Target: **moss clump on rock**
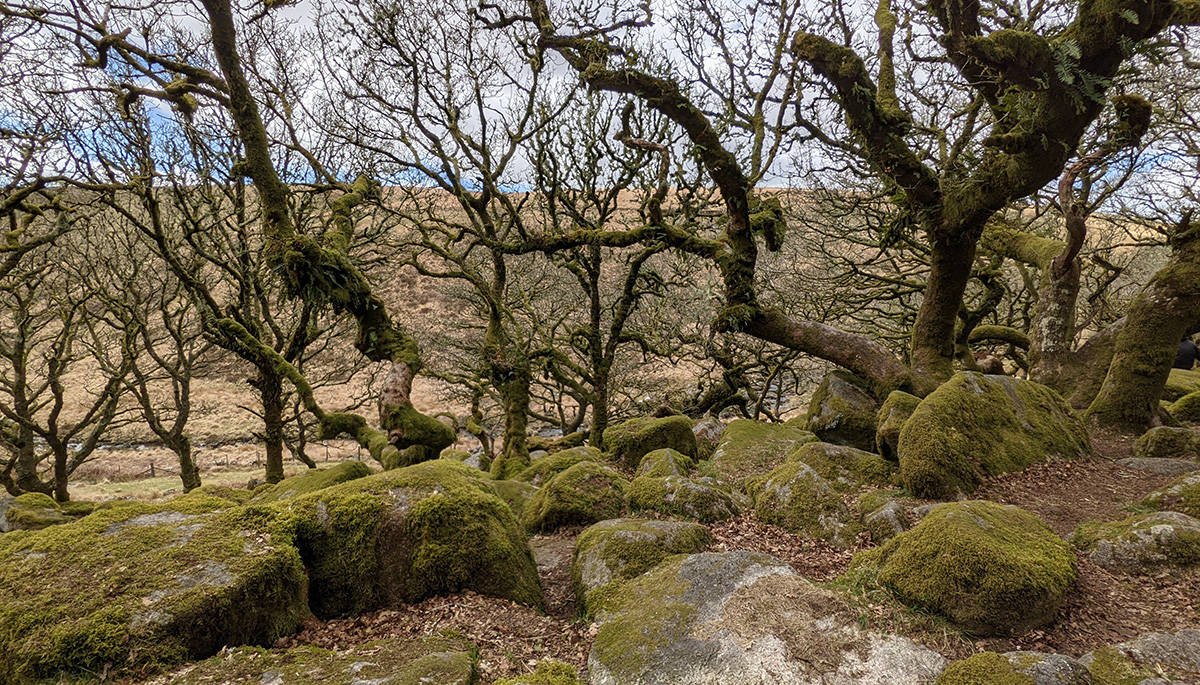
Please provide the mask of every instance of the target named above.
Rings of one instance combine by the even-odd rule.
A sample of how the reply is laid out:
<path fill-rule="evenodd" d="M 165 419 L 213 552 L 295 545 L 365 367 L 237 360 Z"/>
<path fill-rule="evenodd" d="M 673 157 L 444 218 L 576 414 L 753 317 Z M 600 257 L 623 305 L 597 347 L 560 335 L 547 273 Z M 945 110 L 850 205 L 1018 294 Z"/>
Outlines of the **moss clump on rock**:
<path fill-rule="evenodd" d="M 225 645 L 268 644 L 295 631 L 307 611 L 305 570 L 289 533 L 285 515 L 263 507 L 231 507 L 229 500 L 199 496 L 156 505 L 129 503 L 101 509 L 75 523 L 0 536 L 0 640 L 0 683 L 22 683 L 44 679 L 83 678 L 108 670 L 112 676 L 139 674 L 186 660 L 206 658 Z"/>
<path fill-rule="evenodd" d="M 1187 394 L 1169 405 L 1168 410 L 1169 414 L 1178 422 L 1190 424 L 1200 424 L 1200 391 Z"/>
<path fill-rule="evenodd" d="M 811 399 L 807 416 L 807 428 L 825 442 L 869 450 L 874 449 L 877 418 L 879 403 L 869 391 L 866 382 L 845 371 L 834 371 L 824 378 Z"/>
<path fill-rule="evenodd" d="M 649 476 L 650 477 L 685 476 L 694 465 L 694 460 L 686 455 L 673 449 L 665 448 L 651 452 L 644 456 L 635 473 L 635 477 Z"/>
<path fill-rule="evenodd" d="M 671 555 L 701 552 L 713 540 L 707 528 L 694 523 L 632 519 L 615 519 L 598 523 L 585 530 L 577 539 L 572 561 L 572 585 L 581 608 L 581 613 L 587 614 L 597 603 L 595 599 L 604 593 L 613 591 L 611 585 L 642 575 Z"/>
<path fill-rule="evenodd" d="M 880 407 L 876 419 L 877 426 L 875 437 L 876 452 L 884 458 L 894 462 L 898 460 L 897 448 L 901 431 L 907 421 L 921 401 L 917 396 L 901 391 L 892 391 Z"/>
<path fill-rule="evenodd" d="M 1161 426 L 1152 428 L 1137 439 L 1134 444 L 1133 453 L 1137 458 L 1172 458 L 1195 459 L 1200 458 L 1200 431 L 1177 427 Z"/>
<path fill-rule="evenodd" d="M 851 447 L 820 442 L 806 444 L 789 457 L 787 461 L 798 461 L 809 465 L 819 475 L 839 491 L 848 492 L 856 491 L 866 485 L 881 486 L 890 486 L 896 470 L 895 465 L 878 455 Z"/>
<path fill-rule="evenodd" d="M 365 463 L 357 461 L 347 461 L 332 467 L 324 469 L 311 469 L 301 474 L 283 480 L 273 485 L 255 491 L 249 502 L 253 504 L 266 504 L 304 495 L 347 482 L 372 475 L 374 471 Z"/>
<path fill-rule="evenodd" d="M 565 525 L 585 525 L 620 516 L 629 483 L 621 474 L 613 469 L 593 461 L 584 461 L 574 465 L 547 481 L 526 504 L 521 520 L 529 532 L 550 532 Z"/>
<path fill-rule="evenodd" d="M 524 481 L 539 486 L 556 475 L 579 463 L 586 461 L 600 462 L 604 456 L 599 450 L 593 447 L 588 446 L 566 449 L 536 460 L 533 464 L 514 476 L 511 480 Z"/>
<path fill-rule="evenodd" d="M 1036 685 L 1034 678 L 1017 671 L 1005 656 L 992 652 L 981 652 L 963 660 L 950 663 L 937 682 L 937 685 Z"/>
<path fill-rule="evenodd" d="M 1135 574 L 1155 573 L 1165 567 L 1188 567 L 1200 565 L 1200 520 L 1179 512 L 1167 511 L 1132 516 L 1114 523 L 1086 522 L 1079 526 L 1072 537 L 1072 543 L 1086 553 L 1094 563 L 1110 570 Z"/>
<path fill-rule="evenodd" d="M 539 662 L 533 672 L 512 678 L 497 681 L 496 685 L 582 685 L 574 666 L 555 660 L 544 660 Z"/>
<path fill-rule="evenodd" d="M 273 505 L 289 515 L 297 545 L 310 573 L 310 607 L 319 618 L 361 613 L 382 606 L 416 602 L 434 596 L 468 590 L 541 608 L 543 601 L 533 558 L 526 538 L 509 506 L 495 494 L 491 481 L 477 470 L 455 461 L 438 459 L 356 480 Z"/>
<path fill-rule="evenodd" d="M 282 650 L 240 648 L 202 662 L 185 674 L 172 679 L 173 685 L 204 685 L 215 683 L 275 683 L 282 685 L 344 685 L 385 682 L 394 685 L 472 685 L 478 677 L 473 646 L 464 639 L 447 636 L 414 638 L 393 638 L 375 641 L 336 652 L 308 645 Z"/>
<path fill-rule="evenodd" d="M 837 545 L 848 547 L 853 544 L 859 531 L 858 526 L 839 494 L 808 465 L 800 461 L 792 461 L 773 470 L 758 489 L 754 499 L 755 509 L 760 520 L 783 528 L 791 532 L 826 540 Z"/>
<path fill-rule="evenodd" d="M 747 419 L 736 419 L 727 425 L 712 460 L 711 469 L 718 478 L 729 483 L 737 483 L 748 477 L 764 475 L 780 465 L 803 444 L 818 441 L 817 437 L 798 422 L 790 422 L 779 424 L 752 421 Z"/>
<path fill-rule="evenodd" d="M 1096 685 L 1139 685 L 1148 680 L 1157 679 L 1158 673 L 1148 668 L 1140 666 L 1127 656 L 1112 647 L 1104 647 L 1084 655 L 1081 660 L 1086 666 Z M 1158 682 L 1169 683 L 1160 679 Z"/>
<path fill-rule="evenodd" d="M 555 437 L 527 436 L 527 447 L 530 451 L 543 450 L 549 454 L 553 454 L 564 450 L 583 446 L 587 438 L 588 433 L 580 431 L 563 436 Z"/>
<path fill-rule="evenodd" d="M 1200 370 L 1173 369 L 1169 373 L 1168 380 L 1163 390 L 1162 399 L 1173 402 L 1193 393 L 1200 392 Z"/>
<path fill-rule="evenodd" d="M 621 424 L 607 428 L 603 435 L 604 443 L 609 451 L 610 457 L 624 468 L 631 470 L 635 469 L 646 454 L 659 449 L 670 448 L 693 458 L 697 457 L 697 441 L 692 429 L 692 421 L 684 416 L 670 416 L 663 418 L 644 417 L 632 419 Z"/>
<path fill-rule="evenodd" d="M 1175 511 L 1200 519 L 1200 472 L 1194 472 L 1182 476 L 1166 486 L 1146 496 L 1142 501 L 1142 505 L 1157 510 Z"/>
<path fill-rule="evenodd" d="M 12 500 L 4 513 L 5 519 L 5 530 L 41 530 L 48 527 L 71 522 L 75 519 L 66 514 L 54 499 L 44 493 L 25 493 Z"/>
<path fill-rule="evenodd" d="M 901 432 L 898 445 L 901 481 L 909 491 L 921 497 L 947 499 L 976 490 L 981 478 L 1020 470 L 1053 457 L 1072 459 L 1092 454 L 1086 428 L 1062 398 L 1052 390 L 1038 384 L 1009 377 L 964 372 L 957 374 L 921 401 Z"/>
<path fill-rule="evenodd" d="M 632 481 L 627 492 L 627 503 L 631 511 L 652 511 L 708 523 L 722 521 L 737 516 L 741 510 L 738 498 L 709 479 L 696 480 L 679 476 L 654 477 L 642 476 Z"/>
<path fill-rule="evenodd" d="M 892 590 L 901 601 L 945 616 L 966 629 L 981 635 L 1018 633 L 1053 622 L 1062 600 L 1077 578 L 1075 557 L 1068 545 L 1036 517 L 1015 507 L 983 501 L 966 501 L 938 505 L 914 528 L 895 537 L 881 547 L 857 554 L 851 568 L 877 568 L 879 582 Z"/>
<path fill-rule="evenodd" d="M 221 485 L 207 484 L 178 497 L 176 501 L 183 498 L 196 497 L 214 497 L 226 500 L 234 504 L 243 504 L 249 501 L 256 492 L 261 492 L 273 489 L 274 485 L 265 485 L 256 490 L 239 489 Z"/>
<path fill-rule="evenodd" d="M 495 492 L 510 508 L 518 520 L 520 520 L 526 504 L 536 491 L 537 487 L 529 483 L 515 480 L 497 480 L 490 483 Z"/>

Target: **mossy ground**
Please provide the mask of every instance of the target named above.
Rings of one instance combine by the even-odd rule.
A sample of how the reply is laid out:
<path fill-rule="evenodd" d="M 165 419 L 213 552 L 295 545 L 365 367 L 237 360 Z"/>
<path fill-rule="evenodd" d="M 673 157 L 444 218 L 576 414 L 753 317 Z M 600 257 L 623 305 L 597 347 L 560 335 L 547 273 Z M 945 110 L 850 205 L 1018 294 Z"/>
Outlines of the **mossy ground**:
<path fill-rule="evenodd" d="M 981 634 L 1004 634 L 1032 629 L 1053 620 L 1063 597 L 1076 580 L 1075 557 L 1069 546 L 1034 516 L 1018 509 L 981 500 L 937 505 L 915 528 L 899 535 L 882 546 L 856 555 L 852 568 L 875 567 L 881 584 L 892 589 L 902 601 L 946 616 L 968 630 Z"/>
<path fill-rule="evenodd" d="M 707 472 L 721 480 L 730 483 L 737 483 L 748 477 L 765 474 L 781 464 L 801 445 L 819 440 L 814 434 L 796 423 L 775 424 L 751 421 L 747 419 L 736 419 L 727 425 Z"/>
<path fill-rule="evenodd" d="M 1063 399 L 1050 389 L 1032 382 L 963 371 L 925 397 L 903 427 L 898 444 L 901 480 L 908 490 L 919 496 L 948 500 L 959 494 L 974 492 L 982 477 L 1017 471 L 1053 457 L 1072 459 L 1092 453 L 1086 429 Z"/>
<path fill-rule="evenodd" d="M 655 450 L 669 447 L 694 459 L 698 452 L 696 439 L 692 429 L 692 421 L 684 416 L 671 416 L 663 418 L 644 417 L 632 419 L 621 424 L 607 428 L 603 436 L 605 445 L 609 452 L 610 458 L 629 470 L 636 469 L 645 455 Z"/>
<path fill-rule="evenodd" d="M 618 517 L 623 509 L 625 496 L 629 483 L 619 472 L 593 461 L 584 461 L 574 465 L 550 479 L 527 502 L 521 520 L 529 532 L 550 532 L 565 525 L 584 525 L 607 519 Z"/>

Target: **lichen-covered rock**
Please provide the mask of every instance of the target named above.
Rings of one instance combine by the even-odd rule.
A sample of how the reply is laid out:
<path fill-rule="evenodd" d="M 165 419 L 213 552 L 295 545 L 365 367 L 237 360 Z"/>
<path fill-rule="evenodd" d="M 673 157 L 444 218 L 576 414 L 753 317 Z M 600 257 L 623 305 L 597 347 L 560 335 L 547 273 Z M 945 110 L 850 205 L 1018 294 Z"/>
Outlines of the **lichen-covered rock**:
<path fill-rule="evenodd" d="M 670 448 L 693 458 L 697 457 L 697 444 L 691 421 L 685 416 L 677 415 L 663 418 L 644 417 L 632 419 L 621 424 L 607 428 L 603 435 L 604 443 L 610 454 L 610 458 L 629 470 L 635 469 L 646 454 L 659 449 Z"/>
<path fill-rule="evenodd" d="M 877 453 L 886 459 L 894 462 L 898 460 L 897 448 L 900 434 L 905 423 L 915 410 L 921 400 L 917 396 L 898 390 L 889 394 L 879 409 L 876 419 L 877 425 L 875 439 L 875 448 Z"/>
<path fill-rule="evenodd" d="M 1200 682 L 1200 630 L 1183 630 L 1176 633 L 1148 633 L 1129 641 L 1095 650 L 1082 656 L 1079 661 L 1087 667 L 1098 685 L 1124 685 L 1128 683 L 1142 684 L 1164 675 L 1172 680 L 1158 681 L 1165 683 L 1183 682 L 1188 683 Z"/>
<path fill-rule="evenodd" d="M 472 685 L 478 676 L 472 645 L 464 639 L 444 636 L 434 637 L 384 639 L 336 651 L 306 645 L 284 650 L 253 648 L 236 649 L 207 660 L 171 679 L 172 685 L 210 685 L 214 683 L 251 683 L 258 685 L 363 685 L 390 683 L 397 685 Z"/>
<path fill-rule="evenodd" d="M 224 499 L 200 496 L 160 504 L 116 503 L 75 522 L 38 531 L 17 531 L 0 537 L 0 683 L 22 683 L 39 679 L 72 680 L 105 672 L 120 676 L 186 660 L 207 658 L 225 645 L 266 644 L 293 632 L 307 614 L 305 569 L 292 540 L 286 514 L 261 507 L 233 507 Z"/>
<path fill-rule="evenodd" d="M 694 461 L 686 455 L 672 449 L 666 448 L 651 452 L 644 456 L 635 473 L 635 477 L 647 476 L 652 477 L 685 476 L 694 465 Z"/>
<path fill-rule="evenodd" d="M 649 570 L 669 556 L 700 552 L 711 543 L 712 538 L 707 528 L 694 523 L 637 519 L 615 519 L 598 523 L 585 530 L 577 539 L 572 561 L 572 584 L 583 613 L 588 613 L 595 604 L 594 599 L 615 583 L 636 577 Z"/>
<path fill-rule="evenodd" d="M 950 499 L 960 494 L 974 492 L 982 477 L 1017 471 L 1053 457 L 1072 459 L 1091 454 L 1090 442 L 1083 424 L 1058 394 L 1039 384 L 1010 377 L 962 371 L 922 400 L 901 431 L 898 446 L 901 479 L 908 490 L 918 496 L 939 499 Z"/>
<path fill-rule="evenodd" d="M 833 371 L 824 378 L 811 399 L 807 416 L 807 428 L 825 442 L 849 446 L 868 451 L 875 448 L 879 403 L 867 389 L 865 382 L 845 371 Z"/>
<path fill-rule="evenodd" d="M 805 444 L 787 460 L 804 462 L 837 490 L 844 492 L 856 491 L 866 485 L 885 486 L 890 485 L 896 469 L 894 464 L 875 454 L 851 447 L 821 442 Z"/>
<path fill-rule="evenodd" d="M 1161 399 L 1173 402 L 1193 393 L 1200 392 L 1200 370 L 1172 369 L 1170 371 Z"/>
<path fill-rule="evenodd" d="M 739 551 L 671 557 L 648 573 L 627 582 L 603 602 L 596 638 L 588 659 L 591 685 L 711 685 L 914 685 L 933 681 L 945 665 L 942 656 L 903 637 L 862 631 L 853 612 L 837 596 L 802 579 L 782 561 L 765 555 Z"/>
<path fill-rule="evenodd" d="M 496 480 L 491 482 L 491 486 L 497 495 L 507 503 L 519 521 L 527 502 L 537 492 L 537 487 L 529 483 L 516 480 Z"/>
<path fill-rule="evenodd" d="M 74 521 L 73 517 L 67 515 L 53 498 L 43 493 L 25 493 L 11 500 L 3 513 L 4 519 L 4 531 L 26 530 L 40 530 L 51 526 L 64 524 Z"/>
<path fill-rule="evenodd" d="M 537 663 L 535 670 L 531 673 L 497 681 L 496 685 L 583 685 L 579 679 L 575 667 L 557 660 L 544 660 Z"/>
<path fill-rule="evenodd" d="M 551 532 L 565 525 L 586 525 L 620 516 L 629 482 L 616 470 L 593 461 L 582 461 L 551 478 L 527 502 L 521 519 L 526 529 L 531 532 Z"/>
<path fill-rule="evenodd" d="M 755 510 L 760 520 L 783 528 L 791 532 L 826 540 L 836 545 L 848 547 L 854 543 L 859 530 L 856 522 L 837 491 L 808 465 L 799 461 L 792 461 L 773 470 L 757 489 L 754 499 Z"/>
<path fill-rule="evenodd" d="M 273 505 L 291 515 L 297 544 L 309 570 L 311 610 L 321 618 L 361 613 L 383 606 L 418 602 L 429 597 L 467 590 L 541 608 L 543 603 L 536 567 L 526 537 L 510 507 L 496 495 L 491 480 L 477 470 L 452 460 L 439 459 L 362 478 Z"/>
<path fill-rule="evenodd" d="M 248 502 L 252 504 L 266 504 L 304 495 L 343 483 L 372 475 L 374 471 L 365 463 L 357 461 L 346 461 L 335 466 L 324 469 L 311 469 L 299 475 L 284 479 L 278 483 L 256 490 Z"/>
<path fill-rule="evenodd" d="M 1196 391 L 1183 396 L 1168 406 L 1168 411 L 1173 418 L 1177 421 L 1188 424 L 1200 424 L 1200 391 Z"/>
<path fill-rule="evenodd" d="M 1196 518 L 1200 518 L 1200 472 L 1195 472 L 1183 476 L 1157 491 L 1151 493 L 1143 499 L 1142 504 L 1153 509 L 1180 512 Z"/>
<path fill-rule="evenodd" d="M 558 474 L 579 463 L 586 461 L 600 462 L 603 458 L 602 453 L 594 447 L 587 446 L 564 449 L 535 461 L 528 467 L 512 478 L 514 480 L 528 482 L 538 487 Z"/>
<path fill-rule="evenodd" d="M 697 459 L 706 460 L 711 458 L 720 442 L 721 437 L 725 429 L 725 424 L 718 419 L 710 416 L 695 423 L 693 430 L 697 443 Z"/>
<path fill-rule="evenodd" d="M 1170 566 L 1186 567 L 1200 565 L 1200 520 L 1174 510 L 1133 516 L 1114 523 L 1085 522 L 1077 528 L 1071 541 L 1095 563 L 1110 570 L 1136 574 L 1148 574 Z"/>
<path fill-rule="evenodd" d="M 1163 458 L 1135 458 L 1125 458 L 1117 460 L 1117 464 L 1131 469 L 1164 475 L 1178 475 L 1200 470 L 1200 461 L 1192 461 L 1183 459 Z"/>
<path fill-rule="evenodd" d="M 737 516 L 742 508 L 737 495 L 718 485 L 709 478 L 692 479 L 673 475 L 664 477 L 643 476 L 633 479 L 627 492 L 627 503 L 631 511 L 653 511 L 665 514 L 684 517 L 707 523 L 722 521 Z"/>
<path fill-rule="evenodd" d="M 944 615 L 967 630 L 983 635 L 1018 633 L 1052 622 L 1066 593 L 1076 581 L 1075 557 L 1068 545 L 1035 516 L 1017 508 L 984 501 L 965 501 L 937 505 L 912 529 L 893 538 L 880 547 L 857 554 L 851 567 L 877 570 L 879 583 L 891 589 L 902 602 Z"/>
<path fill-rule="evenodd" d="M 992 652 L 981 652 L 961 661 L 951 662 L 937 682 L 937 685 L 1093 685 L 1094 681 L 1087 668 L 1078 661 L 1065 655 L 1034 652 L 1010 652 L 1002 655 Z"/>
<path fill-rule="evenodd" d="M 894 500 L 890 500 L 873 510 L 862 513 L 862 528 L 870 533 L 872 541 L 877 545 L 881 544 L 912 527 L 915 516 L 911 510 Z"/>
<path fill-rule="evenodd" d="M 747 419 L 736 419 L 727 425 L 711 461 L 714 474 L 723 482 L 736 483 L 750 476 L 763 475 L 780 465 L 803 444 L 818 441 L 817 437 L 797 422 L 790 421 L 780 424 L 751 421 Z"/>
<path fill-rule="evenodd" d="M 1164 426 L 1160 426 L 1151 429 L 1137 439 L 1134 445 L 1133 453 L 1135 457 L 1146 458 L 1200 459 L 1200 431 L 1184 428 Z"/>

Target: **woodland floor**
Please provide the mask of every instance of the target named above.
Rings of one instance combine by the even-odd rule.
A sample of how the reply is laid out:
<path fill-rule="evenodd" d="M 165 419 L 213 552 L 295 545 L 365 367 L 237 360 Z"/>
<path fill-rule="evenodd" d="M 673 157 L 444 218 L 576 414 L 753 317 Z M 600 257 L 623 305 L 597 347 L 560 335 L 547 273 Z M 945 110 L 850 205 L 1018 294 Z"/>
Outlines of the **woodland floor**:
<path fill-rule="evenodd" d="M 466 593 L 348 619 L 310 620 L 299 633 L 277 643 L 280 648 L 308 644 L 337 649 L 385 637 L 429 634 L 447 630 L 457 631 L 478 646 L 484 684 L 530 671 L 538 659 L 555 658 L 575 665 L 586 676 L 586 659 L 595 630 L 578 616 L 570 581 L 571 554 L 581 527 L 531 538 L 547 603 L 546 614 L 505 600 Z M 868 625 L 909 635 L 955 660 L 985 649 L 1000 652 L 1021 649 L 1080 655 L 1097 647 L 1126 640 L 1147 632 L 1200 628 L 1200 574 L 1164 573 L 1147 578 L 1110 573 L 1080 556 L 1078 584 L 1066 600 L 1055 624 L 1015 638 L 971 639 L 942 621 L 901 607 L 877 587 L 858 606 Z M 1040 516 L 1056 532 L 1066 537 L 1084 520 L 1114 520 L 1129 515 L 1123 508 L 1174 478 L 1123 468 L 1114 461 L 1130 455 L 1127 441 L 1095 441 L 1096 457 L 1084 460 L 1040 465 L 990 480 L 976 493 L 976 497 L 1017 505 Z M 864 538 L 856 549 L 844 550 L 763 524 L 750 511 L 735 519 L 709 526 L 714 538 L 711 551 L 752 550 L 771 554 L 791 564 L 801 575 L 817 583 L 830 582 L 845 572 L 854 553 L 871 545 Z"/>

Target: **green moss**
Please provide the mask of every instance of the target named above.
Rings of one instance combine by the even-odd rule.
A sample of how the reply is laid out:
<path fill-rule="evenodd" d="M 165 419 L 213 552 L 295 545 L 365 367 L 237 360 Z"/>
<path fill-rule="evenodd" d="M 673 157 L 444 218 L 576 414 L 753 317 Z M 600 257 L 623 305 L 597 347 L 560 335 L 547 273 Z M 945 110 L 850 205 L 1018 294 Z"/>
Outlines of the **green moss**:
<path fill-rule="evenodd" d="M 443 450 L 439 458 L 444 459 L 449 459 L 461 462 L 467 463 L 476 456 L 467 451 L 457 450 Z M 486 454 L 480 453 L 477 458 L 478 468 L 481 472 L 489 473 L 492 465 L 492 461 Z"/>
<path fill-rule="evenodd" d="M 1138 438 L 1133 447 L 1133 452 L 1136 457 L 1153 458 L 1200 458 L 1200 431 L 1183 428 L 1160 426 L 1151 429 Z"/>
<path fill-rule="evenodd" d="M 332 467 L 324 469 L 311 469 L 301 474 L 288 478 L 264 489 L 256 490 L 249 502 L 253 504 L 265 504 L 301 496 L 346 482 L 372 475 L 374 471 L 365 463 L 357 461 L 347 461 Z"/>
<path fill-rule="evenodd" d="M 670 448 L 694 458 L 697 454 L 697 446 L 691 420 L 684 416 L 672 416 L 663 418 L 644 417 L 632 419 L 621 424 L 607 428 L 603 433 L 604 444 L 609 449 L 610 458 L 630 470 L 635 469 L 645 455 L 652 451 L 664 448 Z"/>
<path fill-rule="evenodd" d="M 478 676 L 473 646 L 464 639 L 447 636 L 414 638 L 394 638 L 370 642 L 343 650 L 331 651 L 307 645 L 284 650 L 245 648 L 236 649 L 201 663 L 172 682 L 178 685 L 199 685 L 211 683 L 243 683 L 280 682 L 289 685 L 319 685 L 348 682 L 352 678 L 358 683 L 381 682 L 398 685 L 471 685 Z M 274 681 L 266 677 L 268 673 L 279 674 Z"/>
<path fill-rule="evenodd" d="M 539 459 L 511 479 L 540 485 L 556 475 L 579 463 L 586 461 L 599 461 L 604 457 L 598 449 L 591 447 L 577 447 L 558 452 Z"/>
<path fill-rule="evenodd" d="M 714 484 L 697 481 L 680 476 L 655 477 L 651 476 L 640 476 L 632 481 L 627 492 L 626 501 L 631 511 L 652 511 L 708 523 L 726 520 L 739 514 L 742 509 L 733 495 Z"/>
<path fill-rule="evenodd" d="M 851 546 L 859 531 L 858 524 L 852 521 L 850 513 L 839 494 L 807 464 L 799 461 L 791 461 L 773 470 L 759 488 L 754 500 L 757 516 L 764 522 L 779 526 L 791 532 L 826 540 L 842 546 Z"/>
<path fill-rule="evenodd" d="M 593 461 L 584 461 L 574 465 L 547 481 L 527 503 L 521 520 L 529 532 L 550 532 L 565 525 L 583 525 L 618 517 L 622 510 L 628 482 L 619 472 Z"/>
<path fill-rule="evenodd" d="M 819 442 L 806 444 L 788 458 L 789 462 L 798 461 L 809 465 L 819 475 L 837 490 L 845 492 L 854 492 L 867 485 L 884 486 L 891 485 L 896 471 L 895 465 L 880 456 L 850 447 Z"/>
<path fill-rule="evenodd" d="M 875 549 L 857 554 L 851 567 L 873 567 L 879 569 L 878 582 L 893 590 L 902 602 L 944 615 L 968 630 L 981 634 L 1002 634 L 1022 631 L 1052 622 L 1064 595 L 1076 580 L 1075 557 L 1069 546 L 1038 518 L 1015 507 L 980 501 L 965 501 L 935 506 L 918 525 Z"/>
<path fill-rule="evenodd" d="M 613 593 L 621 582 L 637 577 L 650 570 L 672 555 L 702 552 L 713 540 L 707 528 L 698 524 L 630 519 L 617 519 L 598 523 L 585 530 L 577 539 L 572 562 L 572 585 L 581 608 L 581 613 L 586 615 Z"/>
<path fill-rule="evenodd" d="M 397 405 L 389 406 L 382 419 L 382 427 L 389 436 L 390 440 L 399 450 L 414 446 L 423 446 L 429 450 L 431 459 L 455 442 L 456 438 L 454 429 L 436 418 L 421 413 L 414 408 L 410 402 Z"/>
<path fill-rule="evenodd" d="M 876 419 L 877 425 L 875 439 L 877 453 L 889 460 L 894 461 L 898 460 L 897 448 L 900 434 L 904 425 L 920 403 L 920 398 L 902 391 L 892 391 L 880 407 Z"/>
<path fill-rule="evenodd" d="M 1200 370 L 1189 370 L 1172 368 L 1162 394 L 1162 399 L 1174 402 L 1190 394 L 1200 392 Z"/>
<path fill-rule="evenodd" d="M 61 504 L 60 509 L 64 515 L 75 518 L 79 518 L 87 515 L 93 512 L 95 507 L 95 502 L 77 501 L 69 501 Z"/>
<path fill-rule="evenodd" d="M 1200 565 L 1200 522 L 1177 513 L 1152 512 L 1147 514 L 1136 514 L 1120 521 L 1108 523 L 1089 521 L 1079 524 L 1071 539 L 1072 543 L 1084 552 L 1091 553 L 1093 561 L 1106 568 L 1139 574 L 1158 572 L 1164 565 L 1188 567 Z M 1165 525 L 1171 534 L 1155 533 L 1162 530 Z"/>
<path fill-rule="evenodd" d="M 949 499 L 959 494 L 974 492 L 982 477 L 1017 471 L 1053 457 L 1072 459 L 1091 454 L 1090 442 L 1084 426 L 1061 397 L 1050 389 L 1032 382 L 963 371 L 925 397 L 903 427 L 898 444 L 901 480 L 908 490 L 921 497 Z"/>
<path fill-rule="evenodd" d="M 228 500 L 197 496 L 157 505 L 129 503 L 99 510 L 73 523 L 35 532 L 10 533 L 0 537 L 0 622 L 0 682 L 21 683 L 44 678 L 85 677 L 109 668 L 112 676 L 146 672 L 187 659 L 206 658 L 225 645 L 266 644 L 293 632 L 306 612 L 304 569 L 279 514 L 260 507 L 231 508 Z"/>
<path fill-rule="evenodd" d="M 510 508 L 519 521 L 521 517 L 526 504 L 536 491 L 536 487 L 530 483 L 514 480 L 495 480 L 490 483 L 495 492 Z"/>
<path fill-rule="evenodd" d="M 63 511 L 59 504 L 54 499 L 43 493 L 25 493 L 13 499 L 4 515 L 9 527 L 14 530 L 41 530 L 48 527 L 68 523 L 75 520 Z"/>
<path fill-rule="evenodd" d="M 554 437 L 528 436 L 527 441 L 527 446 L 530 451 L 543 450 L 550 454 L 572 448 L 583 446 L 587 438 L 587 432 L 576 432 L 564 436 Z"/>
<path fill-rule="evenodd" d="M 531 673 L 516 677 L 497 681 L 496 685 L 582 685 L 582 681 L 578 677 L 575 667 L 560 661 L 552 660 L 545 660 L 538 662 L 535 670 Z"/>
<path fill-rule="evenodd" d="M 672 475 L 685 477 L 694 464 L 693 459 L 682 453 L 672 449 L 666 448 L 648 453 L 642 460 L 634 476 L 664 477 Z"/>
<path fill-rule="evenodd" d="M 1176 511 L 1200 519 L 1200 472 L 1194 472 L 1182 476 L 1163 488 L 1150 494 L 1142 501 L 1142 505 L 1150 509 Z"/>
<path fill-rule="evenodd" d="M 857 502 L 857 506 L 860 513 L 865 515 L 875 512 L 890 501 L 902 499 L 911 499 L 912 495 L 902 488 L 883 488 L 869 491 L 860 496 Z"/>
<path fill-rule="evenodd" d="M 206 498 L 219 498 L 234 504 L 243 504 L 256 494 L 273 489 L 274 485 L 267 484 L 253 490 L 237 489 L 221 485 L 204 485 L 176 498 L 172 501 L 178 501 L 185 498 L 201 497 Z"/>
<path fill-rule="evenodd" d="M 726 428 L 712 460 L 713 475 L 726 482 L 735 483 L 748 477 L 765 474 L 781 464 L 801 445 L 819 440 L 813 433 L 805 429 L 801 422 L 778 424 L 756 422 L 745 419 L 738 419 L 731 422 Z"/>
<path fill-rule="evenodd" d="M 1027 675 L 1018 672 L 1003 655 L 992 652 L 981 652 L 963 660 L 950 663 L 937 682 L 937 685 L 1035 685 L 1034 679 Z"/>
<path fill-rule="evenodd" d="M 439 459 L 355 480 L 273 505 L 289 514 L 294 537 L 310 574 L 310 605 L 317 616 L 324 617 L 361 613 L 394 602 L 414 603 L 433 596 L 469 589 L 481 594 L 509 599 L 540 608 L 543 600 L 529 545 L 510 507 L 496 495 L 491 481 L 477 470 L 455 461 Z"/>
<path fill-rule="evenodd" d="M 1159 677 L 1153 671 L 1139 667 L 1120 651 L 1111 647 L 1103 647 L 1092 652 L 1085 661 L 1089 672 L 1095 681 L 1096 685 L 1138 685 L 1145 679 Z"/>
<path fill-rule="evenodd" d="M 807 417 L 807 427 L 823 441 L 868 450 L 874 449 L 878 406 L 878 401 L 871 395 L 866 382 L 845 371 L 834 371 L 824 378 L 811 399 Z"/>

